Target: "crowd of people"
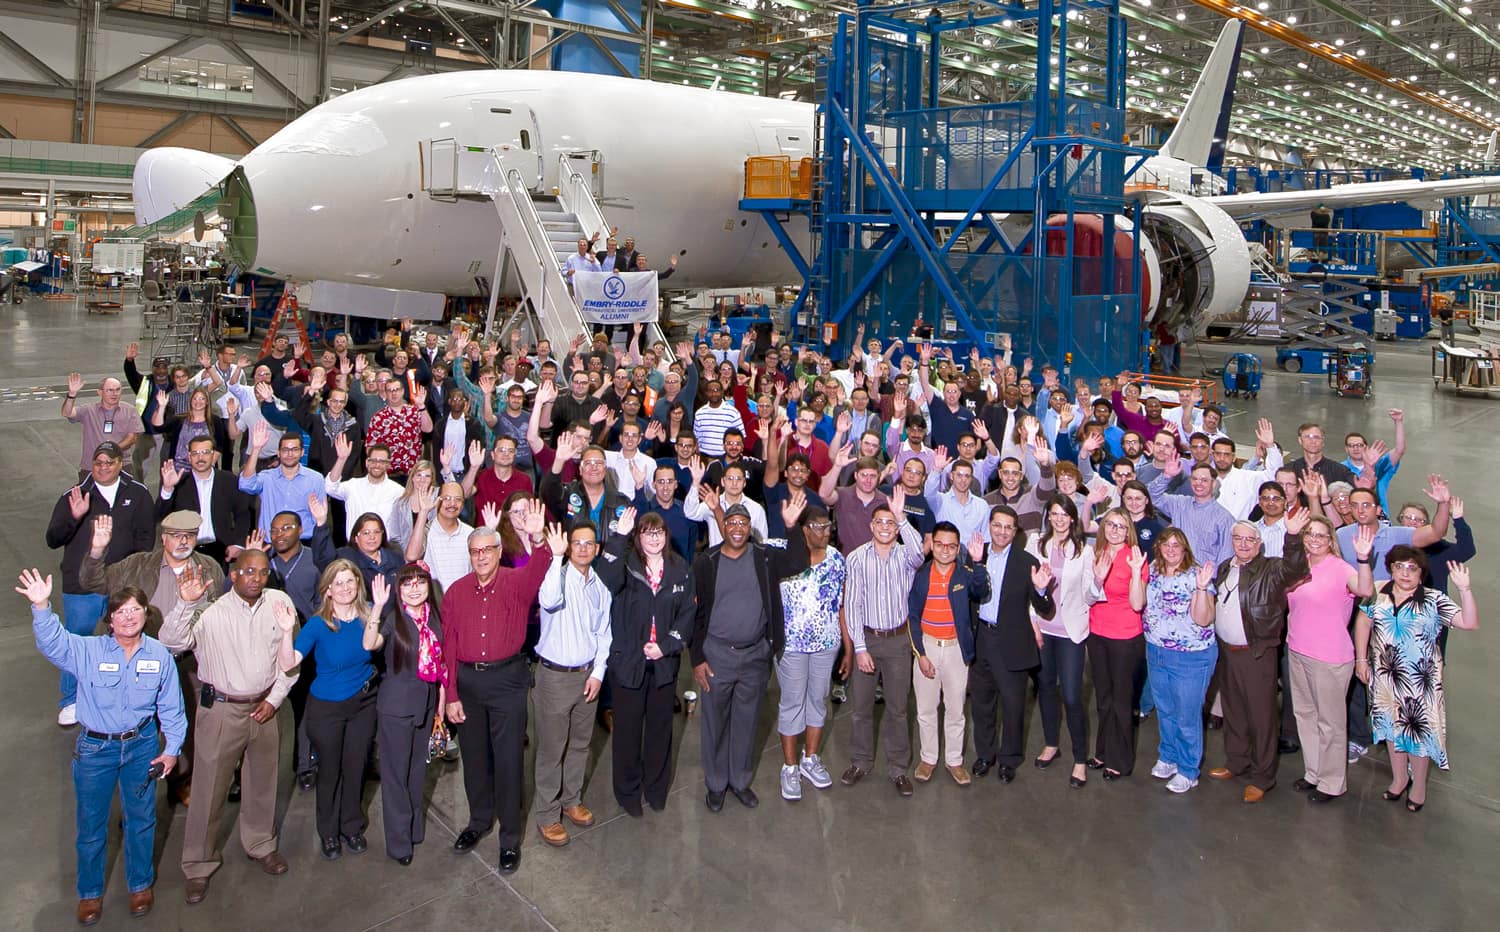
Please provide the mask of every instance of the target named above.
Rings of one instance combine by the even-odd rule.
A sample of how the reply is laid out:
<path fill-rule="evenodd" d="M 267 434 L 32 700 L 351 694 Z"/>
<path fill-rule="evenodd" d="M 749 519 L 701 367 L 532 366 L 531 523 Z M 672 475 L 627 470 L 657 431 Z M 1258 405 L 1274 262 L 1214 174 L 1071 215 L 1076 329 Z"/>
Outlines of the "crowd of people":
<path fill-rule="evenodd" d="M 344 336 L 305 358 L 280 339 L 255 363 L 226 347 L 188 367 L 159 358 L 143 373 L 135 344 L 88 404 L 74 372 L 61 413 L 82 428 L 80 474 L 55 504 L 45 542 L 63 554 L 59 574 L 22 573 L 39 651 L 61 670 L 57 724 L 79 728 L 74 758 L 80 923 L 101 918 L 108 814 L 118 787 L 132 915 L 153 907 L 154 777 L 187 812 L 181 857 L 188 904 L 201 902 L 222 859 L 220 823 L 235 800 L 241 847 L 269 875 L 286 873 L 273 812 L 281 778 L 313 792 L 322 858 L 367 851 L 364 781 L 378 771 L 386 856 L 406 866 L 424 839 L 425 767 L 459 756 L 469 816 L 452 847 L 469 852 L 498 824 L 499 871 L 518 870 L 525 827 L 523 746 L 534 744 L 532 819 L 543 842 L 560 847 L 596 817 L 582 802 L 595 729 L 609 730 L 613 799 L 632 818 L 666 807 L 674 773 L 673 714 L 696 711 L 707 809 L 756 805 L 757 723 L 774 673 L 782 799 L 833 786 L 826 755 L 829 702 L 849 701 L 848 760 L 837 781 L 852 788 L 875 769 L 877 710 L 890 791 L 908 798 L 942 768 L 959 787 L 990 774 L 1009 784 L 1024 764 L 1027 693 L 1035 689 L 1044 738 L 1035 769 L 1058 763 L 1065 720 L 1070 787 L 1132 776 L 1142 718 L 1156 715 L 1159 737 L 1151 776 L 1179 795 L 1208 778 L 1237 781 L 1252 805 L 1277 786 L 1281 756 L 1301 752 L 1295 789 L 1320 805 L 1346 794 L 1348 767 L 1385 743 L 1392 771 L 1385 798 L 1420 813 L 1431 767 L 1447 768 L 1443 668 L 1448 629 L 1479 626 L 1467 563 L 1476 553 L 1461 501 L 1436 474 L 1408 502 L 1393 496 L 1406 444 L 1402 411 L 1390 410 L 1391 442 L 1350 432 L 1336 461 L 1318 423 L 1299 424 L 1292 450 L 1267 418 L 1240 444 L 1226 432 L 1225 412 L 1195 390 L 1168 398 L 1128 374 L 1066 384 L 1054 366 L 948 352 L 857 335 L 843 359 L 766 333 L 699 332 L 697 341 L 644 346 L 640 324 L 620 344 L 578 336 L 558 358 L 548 341 L 472 341 L 462 327 L 407 343 L 393 330 L 374 354 L 355 353 Z M 290 769 L 278 758 L 283 724 L 298 730 Z M 1222 729 L 1223 757 L 1205 761 L 1205 730 Z"/>

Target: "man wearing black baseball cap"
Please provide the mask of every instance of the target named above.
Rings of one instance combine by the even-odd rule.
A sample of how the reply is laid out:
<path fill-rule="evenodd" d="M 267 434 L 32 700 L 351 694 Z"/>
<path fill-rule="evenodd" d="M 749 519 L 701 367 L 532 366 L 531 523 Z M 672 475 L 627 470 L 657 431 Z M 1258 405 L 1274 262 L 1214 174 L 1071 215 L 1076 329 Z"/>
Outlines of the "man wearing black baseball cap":
<path fill-rule="evenodd" d="M 80 568 L 91 547 L 96 516 L 110 516 L 112 527 L 111 538 L 103 557 L 106 565 L 137 552 L 151 550 L 155 541 L 155 510 L 150 492 L 141 484 L 122 473 L 124 450 L 111 440 L 96 445 L 87 477 L 68 490 L 56 503 L 46 533 L 46 543 L 50 549 L 62 549 L 61 580 L 64 624 L 69 633 L 91 635 L 107 604 L 107 596 L 89 592 L 80 579 Z M 58 725 L 66 728 L 77 723 L 75 702 L 77 682 L 70 673 L 62 673 L 60 683 Z"/>

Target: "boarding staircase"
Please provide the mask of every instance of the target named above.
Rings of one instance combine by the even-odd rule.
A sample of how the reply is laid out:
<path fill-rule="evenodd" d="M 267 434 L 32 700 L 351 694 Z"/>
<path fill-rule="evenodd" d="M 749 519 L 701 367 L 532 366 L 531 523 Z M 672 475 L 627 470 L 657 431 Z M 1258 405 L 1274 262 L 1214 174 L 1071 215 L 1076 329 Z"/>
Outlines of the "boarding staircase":
<path fill-rule="evenodd" d="M 506 165 L 499 149 L 465 146 L 450 138 L 423 142 L 424 187 L 430 198 L 440 201 L 488 201 L 493 205 L 502 231 L 492 280 L 485 330 L 503 343 L 513 330 L 529 331 L 533 339 L 548 339 L 555 346 L 564 346 L 593 329 L 582 316 L 560 271 L 568 256 L 576 252 L 576 239 L 607 235 L 610 228 L 590 190 L 588 180 L 571 164 L 576 160 L 565 154 L 559 157 L 558 185 L 551 194 L 533 192 L 520 170 Z M 512 282 L 522 298 L 515 309 L 496 327 L 499 293 Z M 653 327 L 652 340 L 661 332 Z"/>

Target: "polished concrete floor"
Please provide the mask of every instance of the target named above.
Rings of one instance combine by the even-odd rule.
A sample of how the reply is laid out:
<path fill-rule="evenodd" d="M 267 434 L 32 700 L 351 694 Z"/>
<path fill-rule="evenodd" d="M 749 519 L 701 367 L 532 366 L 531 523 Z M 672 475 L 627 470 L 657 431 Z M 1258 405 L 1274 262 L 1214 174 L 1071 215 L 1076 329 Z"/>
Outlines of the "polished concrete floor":
<path fill-rule="evenodd" d="M 429 839 L 406 869 L 384 857 L 376 785 L 368 788 L 371 850 L 328 864 L 317 857 L 312 795 L 282 785 L 282 848 L 292 867 L 287 876 L 267 878 L 226 839 L 227 857 L 202 906 L 184 906 L 179 861 L 184 814 L 161 805 L 157 910 L 144 922 L 129 921 L 119 848 L 112 843 L 104 928 L 205 929 L 321 928 L 331 932 L 382 927 L 537 929 L 868 929 L 1095 928 L 1494 929 L 1500 896 L 1493 879 L 1500 835 L 1500 749 L 1492 716 L 1500 691 L 1492 675 L 1500 616 L 1500 583 L 1483 570 L 1474 574 L 1484 630 L 1453 634 L 1447 678 L 1451 771 L 1435 776 L 1424 812 L 1414 815 L 1379 798 L 1390 777 L 1382 753 L 1351 767 L 1349 795 L 1326 808 L 1310 806 L 1289 785 L 1301 773 L 1296 757 L 1283 759 L 1281 786 L 1257 807 L 1241 804 L 1238 787 L 1207 782 L 1185 797 L 1172 796 L 1146 774 L 1156 749 L 1154 720 L 1140 729 L 1137 775 L 1118 784 L 1069 789 L 1065 765 L 1042 772 L 1026 765 L 1010 786 L 987 778 L 964 790 L 942 774 L 903 800 L 880 778 L 822 792 L 810 788 L 796 805 L 778 798 L 770 703 L 763 718 L 765 743 L 755 780 L 763 805 L 749 812 L 732 800 L 717 816 L 704 808 L 696 722 L 679 718 L 678 766 L 669 808 L 634 821 L 614 805 L 608 784 L 608 744 L 598 737 L 586 800 L 600 819 L 563 849 L 550 849 L 528 830 L 518 874 L 498 876 L 493 834 L 468 856 L 455 856 L 449 843 L 467 815 L 457 763 L 432 768 Z M 33 301 L 0 314 L 0 578 L 13 579 L 22 566 L 56 570 L 57 556 L 42 544 L 45 523 L 78 460 L 78 433 L 57 416 L 66 370 L 81 369 L 91 381 L 118 372 L 123 345 L 138 335 L 139 316 L 87 317 L 69 303 Z M 0 707 L 5 708 L 0 783 L 9 793 L 0 848 L 0 929 L 67 929 L 74 909 L 73 797 L 68 772 L 72 736 L 55 726 L 56 673 L 33 649 L 22 598 L 9 594 L 10 610 L 0 615 Z M 1438 394 L 1427 379 L 1429 345 L 1382 348 L 1374 401 L 1337 400 L 1320 377 L 1269 372 L 1259 401 L 1233 403 L 1232 434 L 1248 438 L 1254 416 L 1271 416 L 1287 441 L 1302 420 L 1320 419 L 1334 438 L 1357 426 L 1389 439 L 1388 407 L 1405 408 L 1411 444 L 1393 493 L 1398 501 L 1417 496 L 1426 471 L 1442 471 L 1466 499 L 1485 567 L 1499 544 L 1500 503 L 1486 494 L 1499 450 L 1500 402 Z M 835 775 L 847 764 L 848 713 L 836 708 L 826 758 Z M 1217 363 L 1224 349 L 1188 353 L 1188 367 Z M 1033 709 L 1026 747 L 1035 755 L 1042 741 Z M 1210 734 L 1206 766 L 1220 760 L 1219 741 Z"/>

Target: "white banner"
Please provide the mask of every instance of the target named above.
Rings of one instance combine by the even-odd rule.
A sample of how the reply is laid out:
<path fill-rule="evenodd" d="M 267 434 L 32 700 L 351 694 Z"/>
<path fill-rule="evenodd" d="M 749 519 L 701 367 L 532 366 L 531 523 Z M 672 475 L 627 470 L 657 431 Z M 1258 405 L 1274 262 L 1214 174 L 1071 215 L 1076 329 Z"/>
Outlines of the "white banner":
<path fill-rule="evenodd" d="M 658 277 L 656 271 L 636 272 L 579 272 L 574 273 L 574 295 L 584 319 L 590 323 L 619 324 L 656 321 L 658 317 Z"/>

